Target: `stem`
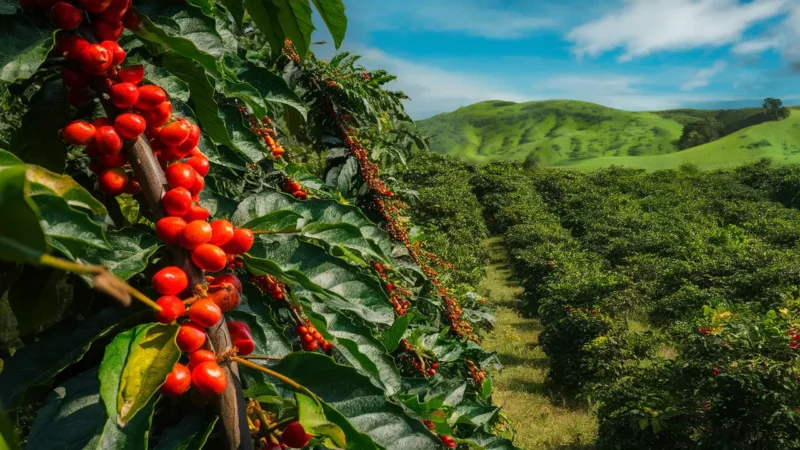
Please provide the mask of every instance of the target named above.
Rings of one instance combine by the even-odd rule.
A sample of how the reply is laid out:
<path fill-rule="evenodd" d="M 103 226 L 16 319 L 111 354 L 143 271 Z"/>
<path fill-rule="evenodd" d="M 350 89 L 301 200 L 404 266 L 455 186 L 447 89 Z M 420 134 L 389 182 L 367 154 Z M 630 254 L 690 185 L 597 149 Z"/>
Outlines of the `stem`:
<path fill-rule="evenodd" d="M 249 368 L 259 371 L 279 380 L 295 389 L 300 391 L 318 401 L 319 401 L 318 396 L 305 387 L 293 380 L 273 370 L 251 362 L 235 355 L 231 360 Z"/>
<path fill-rule="evenodd" d="M 271 432 L 272 431 L 281 426 L 297 420 L 297 418 L 295 417 L 289 417 L 277 422 L 276 422 L 270 425 L 269 426 L 267 430 Z"/>
<path fill-rule="evenodd" d="M 74 263 L 70 261 L 52 256 L 53 255 L 43 254 L 40 258 L 39 262 L 43 265 L 70 272 L 82 275 L 98 275 L 106 270 L 103 266 L 87 265 L 78 263 Z"/>
<path fill-rule="evenodd" d="M 161 306 L 160 306 L 138 290 L 132 286 L 126 283 L 128 293 L 134 298 L 138 300 L 156 311 L 161 312 L 162 310 Z"/>
<path fill-rule="evenodd" d="M 248 355 L 242 356 L 240 355 L 241 358 L 249 360 L 266 360 L 279 361 L 283 359 L 282 357 L 271 356 L 253 355 Z"/>

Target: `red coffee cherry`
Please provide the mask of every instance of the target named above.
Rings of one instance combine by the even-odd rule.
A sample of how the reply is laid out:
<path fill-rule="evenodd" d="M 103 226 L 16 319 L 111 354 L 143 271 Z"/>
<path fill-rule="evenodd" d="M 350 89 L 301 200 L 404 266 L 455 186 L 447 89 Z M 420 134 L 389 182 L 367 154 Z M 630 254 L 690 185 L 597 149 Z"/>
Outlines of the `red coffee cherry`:
<path fill-rule="evenodd" d="M 200 349 L 193 352 L 188 355 L 190 362 L 189 366 L 190 370 L 204 362 L 216 362 L 217 358 L 216 354 L 210 350 Z"/>
<path fill-rule="evenodd" d="M 199 175 L 204 177 L 208 174 L 210 167 L 209 161 L 207 157 L 198 151 L 198 152 L 189 158 L 185 163 L 192 166 Z"/>
<path fill-rule="evenodd" d="M 197 147 L 200 141 L 201 133 L 200 128 L 195 124 L 187 121 L 191 129 L 188 138 L 177 147 L 183 153 L 187 154 Z"/>
<path fill-rule="evenodd" d="M 92 140 L 96 131 L 94 126 L 84 121 L 75 120 L 62 129 L 61 134 L 63 140 L 73 145 L 83 146 L 89 144 Z"/>
<path fill-rule="evenodd" d="M 187 391 L 191 384 L 191 374 L 187 367 L 177 362 L 170 373 L 167 377 L 163 385 L 159 388 L 159 392 L 163 395 L 169 397 L 178 397 Z"/>
<path fill-rule="evenodd" d="M 329 353 L 331 350 L 333 346 L 334 345 L 330 342 L 326 341 L 322 343 L 323 347 L 323 350 L 327 353 Z"/>
<path fill-rule="evenodd" d="M 208 283 L 210 287 L 218 286 L 224 284 L 229 284 L 233 285 L 236 290 L 240 293 L 242 292 L 242 285 L 240 280 L 236 276 L 232 274 L 227 273 L 218 275 L 212 279 Z"/>
<path fill-rule="evenodd" d="M 92 44 L 81 53 L 79 57 L 79 61 L 84 71 L 91 75 L 100 75 L 105 73 L 110 68 L 113 63 L 113 55 L 105 48 L 98 44 Z"/>
<path fill-rule="evenodd" d="M 185 248 L 190 249 L 195 249 L 201 245 L 207 243 L 212 235 L 212 230 L 211 225 L 204 221 L 197 220 L 188 223 L 181 233 L 180 238 L 180 245 Z"/>
<path fill-rule="evenodd" d="M 156 302 L 163 310 L 159 312 L 156 312 L 155 316 L 157 321 L 161 323 L 168 324 L 173 322 L 182 316 L 186 310 L 185 306 L 182 300 L 175 296 L 171 295 L 167 295 L 159 298 Z"/>
<path fill-rule="evenodd" d="M 80 10 L 67 2 L 60 1 L 54 5 L 50 11 L 52 21 L 55 27 L 64 30 L 73 30 L 79 27 L 84 17 Z"/>
<path fill-rule="evenodd" d="M 77 60 L 84 51 L 89 48 L 90 44 L 87 40 L 75 35 L 71 35 L 59 39 L 57 46 L 57 53 L 66 58 L 72 60 Z"/>
<path fill-rule="evenodd" d="M 204 177 L 203 177 L 196 173 L 194 182 L 191 188 L 189 188 L 190 193 L 194 196 L 196 196 L 204 189 L 205 185 Z"/>
<path fill-rule="evenodd" d="M 131 83 L 137 85 L 143 81 L 144 77 L 144 65 L 135 65 L 120 69 L 118 72 L 118 77 L 120 82 L 127 83 Z"/>
<path fill-rule="evenodd" d="M 163 207 L 167 215 L 181 217 L 185 215 L 189 212 L 192 202 L 191 193 L 185 188 L 174 188 L 165 193 L 161 201 Z"/>
<path fill-rule="evenodd" d="M 102 165 L 106 168 L 114 168 L 121 167 L 127 164 L 127 158 L 123 152 L 116 152 L 118 153 L 101 154 L 99 160 Z"/>
<path fill-rule="evenodd" d="M 134 195 L 141 193 L 142 189 L 140 184 L 137 180 L 130 176 L 128 183 L 125 188 L 124 192 L 125 194 Z"/>
<path fill-rule="evenodd" d="M 250 355 L 255 349 L 255 343 L 252 337 L 252 333 L 248 325 L 242 322 L 231 321 L 227 323 L 233 345 L 236 346 L 240 355 Z"/>
<path fill-rule="evenodd" d="M 80 0 L 80 7 L 88 12 L 95 14 L 99 14 L 109 7 L 111 0 Z"/>
<path fill-rule="evenodd" d="M 166 216 L 157 221 L 155 227 L 158 237 L 167 244 L 179 244 L 180 234 L 187 225 L 187 223 L 182 217 Z"/>
<path fill-rule="evenodd" d="M 93 137 L 93 141 L 98 151 L 102 154 L 111 154 L 120 152 L 122 148 L 123 144 L 122 140 L 116 130 L 114 126 L 102 126 L 97 128 Z"/>
<path fill-rule="evenodd" d="M 197 266 L 206 271 L 213 272 L 217 272 L 223 270 L 227 265 L 227 255 L 220 247 L 209 244 L 203 244 L 195 248 L 192 254 L 192 260 Z"/>
<path fill-rule="evenodd" d="M 132 83 L 119 83 L 111 86 L 109 93 L 112 103 L 119 108 L 127 108 L 133 106 L 138 101 L 139 93 L 138 87 Z"/>
<path fill-rule="evenodd" d="M 312 340 L 311 342 L 303 342 L 302 346 L 305 351 L 309 351 L 311 352 L 315 351 L 319 348 L 319 344 L 315 341 Z M 307 336 L 311 336 L 309 335 L 304 335 Z"/>
<path fill-rule="evenodd" d="M 111 4 L 99 15 L 99 19 L 105 21 L 109 22 L 120 21 L 124 15 L 128 10 L 131 6 L 131 0 L 112 0 Z"/>
<path fill-rule="evenodd" d="M 97 129 L 104 126 L 113 126 L 113 121 L 106 117 L 99 117 L 92 121 L 92 125 Z"/>
<path fill-rule="evenodd" d="M 180 293 L 188 287 L 188 279 L 184 271 L 177 267 L 173 266 L 169 266 L 162 269 L 153 276 L 152 281 L 153 288 L 161 295 L 175 295 Z"/>
<path fill-rule="evenodd" d="M 103 41 L 109 40 L 112 41 L 118 41 L 124 31 L 124 27 L 120 20 L 113 22 L 97 20 L 92 23 L 92 29 L 94 34 L 98 40 Z"/>
<path fill-rule="evenodd" d="M 215 302 L 224 313 L 230 312 L 239 306 L 241 298 L 240 293 L 235 284 L 226 283 L 215 285 L 209 285 L 208 298 Z"/>
<path fill-rule="evenodd" d="M 188 222 L 198 220 L 203 221 L 207 221 L 210 216 L 210 212 L 206 209 L 199 205 L 193 204 L 191 207 L 189 212 L 184 216 L 184 220 Z"/>
<path fill-rule="evenodd" d="M 133 140 L 137 139 L 146 129 L 147 125 L 143 117 L 137 114 L 130 113 L 126 113 L 118 116 L 115 121 L 114 127 L 119 135 L 126 139 Z"/>
<path fill-rule="evenodd" d="M 170 101 L 163 102 L 154 109 L 147 111 L 142 111 L 142 114 L 150 127 L 160 127 L 167 123 L 170 120 L 173 108 Z"/>
<path fill-rule="evenodd" d="M 232 254 L 243 254 L 251 249 L 255 239 L 252 231 L 245 228 L 236 228 L 232 238 L 228 243 L 223 246 L 223 250 L 227 253 Z"/>
<path fill-rule="evenodd" d="M 192 372 L 192 383 L 195 388 L 202 393 L 210 395 L 216 395 L 220 394 L 225 390 L 227 383 L 227 378 L 223 369 L 216 362 L 204 362 L 196 366 Z"/>
<path fill-rule="evenodd" d="M 196 172 L 190 165 L 182 163 L 175 163 L 170 165 L 169 165 L 165 171 L 165 176 L 170 187 L 175 188 L 182 187 L 188 189 L 192 188 L 195 182 Z"/>
<path fill-rule="evenodd" d="M 441 435 L 440 438 L 442 442 L 445 446 L 447 448 L 456 448 L 457 444 L 456 442 L 451 436 L 447 435 Z"/>
<path fill-rule="evenodd" d="M 125 28 L 132 30 L 136 30 L 140 29 L 141 21 L 137 14 L 131 9 L 129 9 L 122 18 L 121 20 Z"/>
<path fill-rule="evenodd" d="M 181 351 L 188 353 L 194 352 L 202 347 L 206 340 L 206 335 L 205 328 L 190 321 L 180 325 L 179 330 L 176 336 L 176 342 Z"/>
<path fill-rule="evenodd" d="M 85 152 L 87 156 L 94 159 L 95 158 L 99 158 L 101 154 L 100 153 L 97 149 L 93 141 L 90 141 L 87 145 L 85 149 Z"/>
<path fill-rule="evenodd" d="M 68 88 L 77 89 L 83 89 L 87 87 L 89 82 L 89 78 L 86 74 L 82 72 L 74 71 L 64 66 L 61 70 L 62 79 L 64 83 Z"/>
<path fill-rule="evenodd" d="M 290 423 L 283 432 L 281 436 L 281 442 L 288 447 L 295 448 L 302 448 L 306 446 L 312 437 L 307 434 L 303 426 L 297 421 Z"/>
<path fill-rule="evenodd" d="M 217 220 L 212 222 L 211 221 L 212 236 L 208 243 L 219 246 L 222 246 L 228 243 L 234 236 L 234 227 L 232 223 L 226 220 Z"/>
<path fill-rule="evenodd" d="M 302 185 L 295 180 L 291 179 L 289 179 L 285 184 L 286 191 L 290 192 L 301 191 L 302 189 Z"/>
<path fill-rule="evenodd" d="M 111 168 L 101 173 L 98 177 L 98 183 L 101 190 L 111 196 L 117 196 L 123 193 L 128 181 L 128 177 L 125 171 L 120 168 Z"/>
<path fill-rule="evenodd" d="M 166 92 L 161 88 L 155 85 L 145 85 L 139 87 L 140 94 L 139 99 L 135 106 L 138 110 L 146 111 L 154 109 L 167 100 Z"/>
<path fill-rule="evenodd" d="M 217 324 L 222 319 L 222 312 L 219 306 L 209 299 L 205 298 L 194 303 L 189 309 L 188 315 L 191 321 L 202 327 L 209 328 Z"/>
<path fill-rule="evenodd" d="M 113 56 L 113 60 L 112 67 L 117 67 L 123 62 L 126 57 L 126 53 L 116 40 L 105 40 L 99 44 L 110 52 Z"/>
<path fill-rule="evenodd" d="M 160 139 L 162 143 L 168 146 L 178 146 L 188 139 L 192 131 L 191 126 L 186 121 L 178 120 L 167 125 L 163 128 L 160 134 Z"/>

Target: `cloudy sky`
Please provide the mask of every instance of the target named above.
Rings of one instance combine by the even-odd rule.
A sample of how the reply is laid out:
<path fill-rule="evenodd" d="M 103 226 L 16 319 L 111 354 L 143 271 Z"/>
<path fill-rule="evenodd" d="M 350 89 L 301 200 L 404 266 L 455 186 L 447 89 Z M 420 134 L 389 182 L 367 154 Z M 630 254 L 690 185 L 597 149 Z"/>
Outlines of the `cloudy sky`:
<path fill-rule="evenodd" d="M 363 55 L 362 63 L 369 68 L 384 68 L 400 77 L 392 88 L 403 90 L 413 99 L 406 106 L 414 118 L 420 119 L 488 99 L 524 101 L 559 98 L 584 100 L 626 110 L 652 110 L 683 107 L 719 108 L 760 105 L 760 100 L 768 96 L 783 98 L 786 103 L 800 103 L 800 60 L 800 0 L 345 0 L 350 23 L 343 49 Z M 328 39 L 322 25 L 314 38 Z M 321 56 L 329 55 L 329 49 L 316 49 Z"/>

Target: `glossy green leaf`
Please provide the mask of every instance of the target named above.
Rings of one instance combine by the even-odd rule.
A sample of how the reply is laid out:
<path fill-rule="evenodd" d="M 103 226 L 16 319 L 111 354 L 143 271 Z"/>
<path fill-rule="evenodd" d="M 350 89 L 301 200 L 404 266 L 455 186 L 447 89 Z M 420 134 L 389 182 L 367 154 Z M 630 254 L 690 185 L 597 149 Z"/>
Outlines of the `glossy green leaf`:
<path fill-rule="evenodd" d="M 43 267 L 42 268 L 26 266 L 9 290 L 8 301 L 16 319 L 20 335 L 25 336 L 35 331 L 40 327 L 52 322 L 59 317 L 72 299 L 72 287 L 65 279 L 65 272 Z"/>
<path fill-rule="evenodd" d="M 299 284 L 315 293 L 323 295 L 326 304 L 334 309 L 353 312 L 368 322 L 380 323 L 390 325 L 393 321 L 394 312 L 384 291 L 375 279 L 354 271 L 352 267 L 342 260 L 328 254 L 320 247 L 302 241 L 296 236 L 274 236 L 262 235 L 244 259 L 246 268 L 253 274 L 271 274 L 285 280 Z"/>
<path fill-rule="evenodd" d="M 284 33 L 287 38 L 291 39 L 300 58 L 304 58 L 311 44 L 311 35 L 315 28 L 312 19 L 312 10 L 309 4 L 308 0 L 273 0 L 273 4 L 277 7 L 278 11 L 277 16 Z"/>
<path fill-rule="evenodd" d="M 26 163 L 35 164 L 57 173 L 63 173 L 65 168 L 67 150 L 65 144 L 61 141 L 59 132 L 69 121 L 70 107 L 63 84 L 59 78 L 46 82 L 41 88 L 30 100 L 30 107 L 22 119 L 22 125 L 12 136 L 9 150 Z"/>
<path fill-rule="evenodd" d="M 44 233 L 41 228 L 35 205 L 29 198 L 29 186 L 26 176 L 27 169 L 24 165 L 0 167 L 0 209 L 15 219 L 0 221 L 0 259 L 8 261 L 17 261 L 31 263 L 37 263 L 40 257 L 47 249 Z"/>
<path fill-rule="evenodd" d="M 85 248 L 89 246 L 104 250 L 112 250 L 104 235 L 104 226 L 91 218 L 85 213 L 70 207 L 62 198 L 52 195 L 44 195 L 40 194 L 31 196 L 40 214 L 42 227 L 47 238 L 48 243 L 72 259 L 74 259 L 83 252 Z"/>
<path fill-rule="evenodd" d="M 104 205 L 99 201 L 88 191 L 79 184 L 71 177 L 67 175 L 60 175 L 38 166 L 34 165 L 27 165 L 27 177 L 30 184 L 30 191 L 32 196 L 43 195 L 57 196 L 64 200 L 70 207 L 85 210 L 93 216 L 103 216 L 107 215 L 107 211 Z"/>
<path fill-rule="evenodd" d="M 15 428 L 7 414 L 3 410 L 2 405 L 0 405 L 0 448 L 8 450 L 19 450 L 20 448 L 17 437 Z"/>
<path fill-rule="evenodd" d="M 323 406 L 312 398 L 304 394 L 297 392 L 295 396 L 298 412 L 298 419 L 301 424 L 307 433 L 317 437 L 326 438 L 333 446 L 341 448 L 346 448 L 347 444 L 344 432 L 339 426 L 331 422 L 326 418 Z"/>
<path fill-rule="evenodd" d="M 345 6 L 342 0 L 312 0 L 316 8 L 333 38 L 336 49 L 340 47 L 345 36 L 348 22 L 345 13 Z"/>
<path fill-rule="evenodd" d="M 449 420 L 451 424 L 459 423 L 463 423 L 475 426 L 482 426 L 490 423 L 495 420 L 500 410 L 499 407 L 482 405 L 472 402 L 463 402 L 456 407 L 454 412 L 451 416 Z"/>
<path fill-rule="evenodd" d="M 227 97 L 232 98 L 237 98 L 249 106 L 252 112 L 255 117 L 263 117 L 267 115 L 267 108 L 262 97 L 260 92 L 253 86 L 246 82 L 231 82 L 224 79 L 221 84 L 221 93 Z"/>
<path fill-rule="evenodd" d="M 297 111 L 305 120 L 307 116 L 307 108 L 299 96 L 290 88 L 285 80 L 280 76 L 265 68 L 259 67 L 247 61 L 238 72 L 237 70 L 237 76 L 240 80 L 248 82 L 251 86 L 258 90 L 263 98 L 267 101 L 286 105 Z"/>
<path fill-rule="evenodd" d="M 440 447 L 438 439 L 428 431 L 419 420 L 409 417 L 401 407 L 388 401 L 383 391 L 372 385 L 368 378 L 360 374 L 353 368 L 337 364 L 330 358 L 317 353 L 294 353 L 287 356 L 273 368 L 309 389 L 323 400 L 326 418 L 341 427 L 347 440 L 348 448 L 361 450 L 376 449 L 378 445 L 388 450 L 426 450 Z"/>
<path fill-rule="evenodd" d="M 21 79 L 28 79 L 37 71 L 46 58 L 53 45 L 53 35 L 51 31 L 38 28 L 28 18 L 21 15 L 0 15 L 0 67 L 0 81 L 11 83 Z"/>
<path fill-rule="evenodd" d="M 510 440 L 489 434 L 484 431 L 478 430 L 468 439 L 459 439 L 456 441 L 465 443 L 477 450 L 520 450 Z"/>
<path fill-rule="evenodd" d="M 273 57 L 277 57 L 283 48 L 286 35 L 283 30 L 280 22 L 278 18 L 278 9 L 271 0 L 245 0 L 247 11 L 259 30 L 268 41 L 271 48 L 271 53 Z"/>
<path fill-rule="evenodd" d="M 101 387 L 100 391 L 108 416 L 113 417 L 123 426 L 133 418 L 135 414 L 147 404 L 162 384 L 182 354 L 174 340 L 179 328 L 175 325 L 153 324 L 144 324 L 119 334 L 106 348 L 105 355 L 99 369 Z"/>
<path fill-rule="evenodd" d="M 236 150 L 246 161 L 254 163 L 264 159 L 266 148 L 259 137 L 249 129 L 249 125 L 245 124 L 242 114 L 237 107 L 231 104 L 220 106 L 220 115 L 223 119 L 230 137 L 233 144 L 232 149 Z"/>
<path fill-rule="evenodd" d="M 143 232 L 135 228 L 125 228 L 118 231 L 111 231 L 106 235 L 112 250 L 101 250 L 88 247 L 80 257 L 82 261 L 92 264 L 103 265 L 119 278 L 126 280 L 144 270 L 147 266 L 150 258 L 162 244 L 156 237 L 151 234 Z"/>
<path fill-rule="evenodd" d="M 222 5 L 228 10 L 233 18 L 236 25 L 241 27 L 243 20 L 245 11 L 243 2 L 240 0 L 221 0 Z"/>
<path fill-rule="evenodd" d="M 157 444 L 154 450 L 195 450 L 203 448 L 218 419 L 216 415 L 209 414 L 208 411 L 194 409 L 187 414 L 177 423 L 166 428 L 157 438 Z"/>
<path fill-rule="evenodd" d="M 384 345 L 388 352 L 393 352 L 398 346 L 413 319 L 413 312 L 409 312 L 403 316 L 397 318 L 389 329 L 384 332 L 382 337 Z"/>

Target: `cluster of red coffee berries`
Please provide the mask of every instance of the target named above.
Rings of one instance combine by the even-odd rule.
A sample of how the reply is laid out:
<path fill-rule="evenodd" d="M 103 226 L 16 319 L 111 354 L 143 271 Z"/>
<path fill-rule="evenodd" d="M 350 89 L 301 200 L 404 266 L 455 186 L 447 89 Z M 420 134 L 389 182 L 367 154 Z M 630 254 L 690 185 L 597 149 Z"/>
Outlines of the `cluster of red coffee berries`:
<path fill-rule="evenodd" d="M 246 115 L 250 123 L 250 130 L 255 134 L 262 138 L 269 149 L 272 155 L 276 159 L 281 159 L 285 153 L 285 149 L 276 141 L 275 137 L 277 133 L 269 117 L 265 116 L 259 121 L 254 115 L 249 113 L 245 107 L 239 107 L 240 112 L 245 115 Z"/>
<path fill-rule="evenodd" d="M 274 300 L 282 301 L 286 298 L 284 293 L 285 289 L 285 284 L 272 275 L 263 275 L 261 276 L 253 276 L 252 279 L 257 286 Z"/>
<path fill-rule="evenodd" d="M 471 360 L 466 360 L 466 364 L 467 364 L 470 375 L 475 383 L 477 383 L 480 387 L 486 379 L 486 373 Z"/>
<path fill-rule="evenodd" d="M 305 199 L 309 197 L 308 193 L 300 183 L 293 179 L 289 176 L 286 176 L 283 186 L 284 191 L 290 194 L 294 197 L 300 199 Z"/>
<path fill-rule="evenodd" d="M 408 311 L 410 303 L 406 296 L 412 296 L 413 293 L 390 281 L 390 277 L 389 274 L 391 270 L 390 266 L 376 261 L 372 266 L 376 271 L 379 277 L 386 282 L 384 287 L 389 294 L 390 302 L 392 305 L 395 312 L 400 316 L 405 315 Z"/>
<path fill-rule="evenodd" d="M 708 335 L 712 333 L 712 329 L 711 328 L 707 328 L 701 327 L 696 329 L 699 334 L 705 335 Z"/>
<path fill-rule="evenodd" d="M 389 189 L 380 177 L 380 171 L 377 165 L 370 160 L 368 151 L 351 135 L 354 131 L 351 127 L 343 131 L 344 137 L 344 141 L 358 161 L 362 180 L 366 183 L 371 191 L 381 196 L 394 197 L 394 193 Z"/>
<path fill-rule="evenodd" d="M 405 361 L 410 366 L 418 373 L 426 377 L 435 376 L 440 365 L 437 362 L 429 361 L 426 368 L 426 362 L 408 342 L 406 339 L 402 339 L 399 351 L 400 353 L 398 357 L 401 361 Z"/>
<path fill-rule="evenodd" d="M 315 351 L 321 347 L 325 353 L 330 352 L 333 346 L 332 344 L 324 339 L 319 331 L 309 322 L 306 324 L 300 324 L 296 326 L 296 330 L 300 338 L 303 350 L 308 351 Z"/>
<path fill-rule="evenodd" d="M 262 409 L 260 404 L 253 399 L 249 399 L 246 408 L 249 429 L 251 433 L 251 437 L 254 441 L 254 448 L 261 450 L 283 450 L 287 448 L 302 448 L 306 447 L 312 438 L 298 421 L 293 421 L 289 423 L 281 430 L 278 425 L 285 422 L 281 421 L 276 424 L 277 418 Z"/>
<path fill-rule="evenodd" d="M 84 11 L 91 13 L 92 21 L 91 20 L 92 30 L 96 37 L 101 40 L 118 40 L 125 28 L 137 28 L 140 22 L 138 18 L 131 9 L 131 0 L 79 0 L 79 5 L 82 10 L 72 4 L 74 2 L 54 0 L 20 0 L 20 6 L 24 9 L 32 9 L 37 7 L 50 15 L 50 19 L 55 27 L 69 31 L 77 29 L 84 21 Z"/>
<path fill-rule="evenodd" d="M 797 350 L 800 346 L 800 330 L 794 329 L 790 329 L 786 332 L 791 338 L 792 342 L 790 343 L 789 344 L 789 348 Z"/>

